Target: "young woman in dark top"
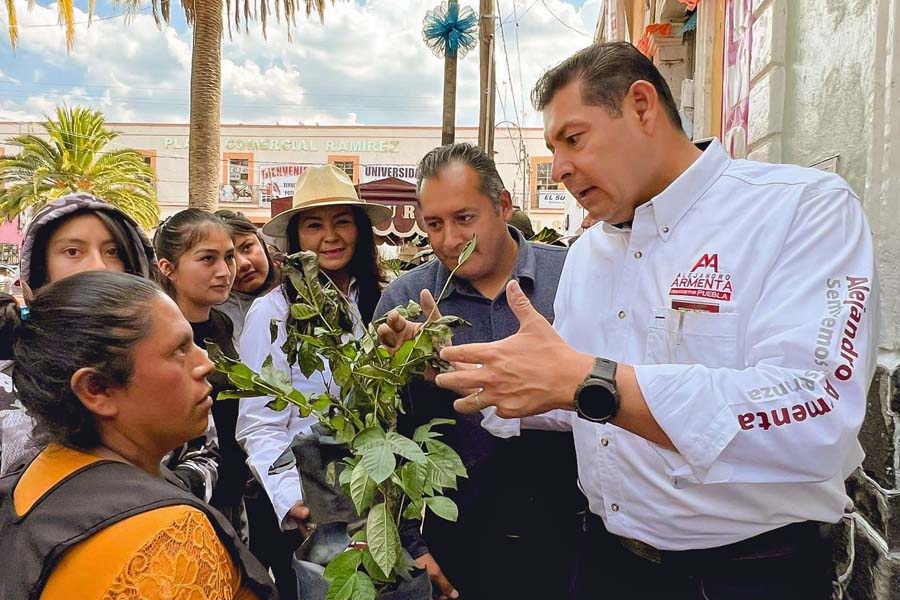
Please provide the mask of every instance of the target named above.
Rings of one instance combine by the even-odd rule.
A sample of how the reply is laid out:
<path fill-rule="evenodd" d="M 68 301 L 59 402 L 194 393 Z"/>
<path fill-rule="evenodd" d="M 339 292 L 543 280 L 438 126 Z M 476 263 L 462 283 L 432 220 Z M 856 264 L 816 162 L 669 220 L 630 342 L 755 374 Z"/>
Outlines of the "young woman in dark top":
<path fill-rule="evenodd" d="M 221 219 L 213 214 L 199 209 L 191 208 L 175 214 L 160 225 L 154 238 L 154 245 L 159 262 L 160 284 L 176 303 L 191 326 L 196 344 L 205 350 L 207 341 L 217 344 L 227 356 L 238 358 L 233 343 L 233 324 L 227 316 L 213 307 L 227 300 L 235 275 L 234 247 L 229 230 Z M 245 455 L 235 440 L 235 427 L 238 409 L 237 402 L 214 402 L 212 410 L 221 457 L 217 480 L 210 503 L 226 515 L 238 531 L 246 535 L 243 514 L 243 493 L 249 474 L 245 464 Z M 207 377 L 213 388 L 213 400 L 222 390 L 231 388 L 226 376 L 214 371 Z"/>
<path fill-rule="evenodd" d="M 263 295 L 281 283 L 280 273 L 256 227 L 243 213 L 229 210 L 219 210 L 214 213 L 223 220 L 229 228 L 235 248 L 236 276 L 227 301 L 215 308 L 230 317 L 234 327 L 233 338 L 237 347 L 243 328 L 244 318 L 256 298 Z"/>

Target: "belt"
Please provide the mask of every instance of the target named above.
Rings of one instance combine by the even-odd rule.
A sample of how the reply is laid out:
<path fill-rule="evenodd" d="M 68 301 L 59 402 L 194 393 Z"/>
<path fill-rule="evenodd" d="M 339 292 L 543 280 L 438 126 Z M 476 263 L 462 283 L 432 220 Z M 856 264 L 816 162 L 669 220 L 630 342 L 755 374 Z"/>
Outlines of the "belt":
<path fill-rule="evenodd" d="M 713 548 L 676 551 L 658 549 L 651 545 L 641 541 L 612 534 L 612 537 L 631 553 L 645 560 L 659 564 L 682 565 L 688 567 L 692 565 L 707 565 L 714 562 L 782 557 L 807 549 L 822 548 L 822 543 L 830 543 L 832 532 L 832 525 L 813 521 L 806 521 L 787 525 L 735 543 Z M 596 521 L 602 521 L 596 516 Z"/>

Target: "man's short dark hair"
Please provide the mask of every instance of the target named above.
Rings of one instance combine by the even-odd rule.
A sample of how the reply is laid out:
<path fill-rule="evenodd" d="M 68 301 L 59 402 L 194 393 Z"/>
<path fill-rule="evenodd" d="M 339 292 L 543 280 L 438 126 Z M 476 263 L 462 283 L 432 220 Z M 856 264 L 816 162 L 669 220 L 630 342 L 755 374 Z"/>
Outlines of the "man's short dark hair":
<path fill-rule="evenodd" d="M 559 90 L 576 80 L 580 81 L 582 101 L 588 105 L 603 106 L 614 119 L 622 116 L 622 104 L 625 96 L 634 82 L 641 80 L 649 82 L 656 90 L 660 100 L 671 122 L 679 131 L 683 131 L 680 116 L 669 86 L 652 61 L 628 42 L 598 43 L 581 50 L 544 74 L 535 85 L 532 91 L 532 102 L 537 110 L 543 111 Z"/>
<path fill-rule="evenodd" d="M 477 174 L 479 178 L 479 191 L 490 199 L 494 207 L 499 211 L 500 207 L 500 196 L 505 188 L 494 161 L 481 147 L 467 143 L 453 143 L 435 148 L 426 154 L 418 164 L 416 194 L 418 199 L 421 192 L 422 184 L 425 179 L 437 177 L 443 168 L 452 164 L 462 164 L 470 166 Z"/>

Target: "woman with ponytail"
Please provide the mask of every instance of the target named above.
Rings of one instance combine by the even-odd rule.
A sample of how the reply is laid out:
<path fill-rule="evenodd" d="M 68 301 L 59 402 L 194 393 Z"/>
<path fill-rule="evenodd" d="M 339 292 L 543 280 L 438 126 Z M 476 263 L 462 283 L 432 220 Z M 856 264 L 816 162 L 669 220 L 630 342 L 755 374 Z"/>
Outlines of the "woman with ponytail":
<path fill-rule="evenodd" d="M 0 478 L 0 544 L 8 558 L 0 562 L 0 597 L 50 600 L 78 598 L 166 598 L 177 600 L 200 598 L 273 599 L 276 592 L 264 568 L 250 555 L 227 520 L 205 502 L 163 479 L 161 460 L 175 448 L 202 434 L 207 427 L 212 401 L 207 377 L 214 368 L 204 352 L 193 343 L 193 332 L 176 305 L 150 280 L 121 272 L 93 271 L 72 274 L 40 288 L 25 311 L 11 310 L 7 298 L 2 299 L 0 330 L 11 337 L 17 364 L 12 376 L 21 402 L 36 422 L 35 435 L 43 450 L 25 467 Z"/>

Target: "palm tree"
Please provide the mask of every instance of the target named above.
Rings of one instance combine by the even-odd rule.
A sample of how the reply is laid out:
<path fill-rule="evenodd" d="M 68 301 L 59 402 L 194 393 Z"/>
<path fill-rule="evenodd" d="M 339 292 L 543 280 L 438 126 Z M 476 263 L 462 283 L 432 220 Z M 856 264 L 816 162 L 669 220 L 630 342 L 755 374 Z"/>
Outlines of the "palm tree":
<path fill-rule="evenodd" d="M 271 11 L 268 0 L 235 0 L 232 14 L 232 0 L 204 0 L 181 0 L 188 24 L 192 26 L 194 45 L 192 53 L 188 181 L 189 206 L 212 210 L 217 208 L 219 195 L 221 95 L 221 47 L 225 21 L 229 22 L 229 35 L 231 31 L 231 14 L 236 28 L 240 30 L 242 17 L 245 25 L 258 14 L 265 34 L 267 19 Z M 302 1 L 308 19 L 314 10 L 323 23 L 326 0 L 274 0 L 275 18 L 280 22 L 282 13 L 288 27 L 288 39 L 291 40 L 291 27 L 296 25 L 296 12 Z M 67 48 L 72 49 L 75 37 L 72 8 L 73 0 L 59 0 L 59 22 L 66 27 Z M 169 22 L 171 0 L 152 0 L 153 15 L 158 25 Z M 19 36 L 13 0 L 6 0 L 11 44 L 15 48 Z M 129 15 L 137 14 L 141 8 L 142 0 L 117 0 Z M 93 14 L 94 0 L 89 3 L 89 19 Z"/>
<path fill-rule="evenodd" d="M 42 125 L 45 135 L 24 134 L 9 139 L 4 143 L 21 147 L 20 154 L 0 158 L 0 218 L 11 219 L 28 209 L 38 209 L 58 197 L 76 191 L 88 192 L 118 207 L 131 216 L 147 231 L 159 224 L 159 210 L 152 181 L 153 173 L 138 151 L 130 149 L 105 149 L 119 134 L 105 128 L 105 121 L 101 112 L 83 107 L 57 107 L 57 121 L 48 118 Z"/>

